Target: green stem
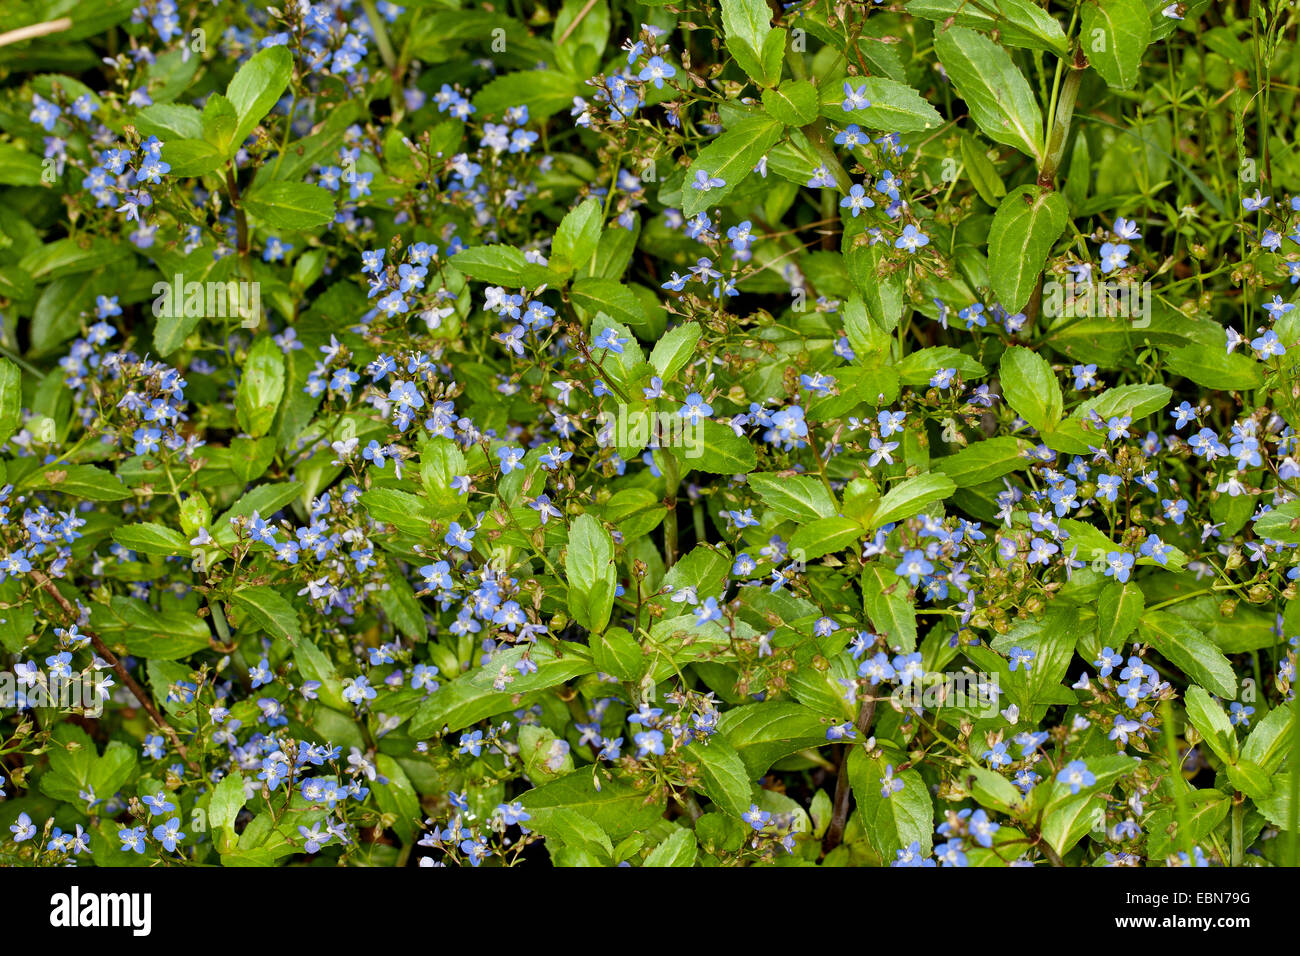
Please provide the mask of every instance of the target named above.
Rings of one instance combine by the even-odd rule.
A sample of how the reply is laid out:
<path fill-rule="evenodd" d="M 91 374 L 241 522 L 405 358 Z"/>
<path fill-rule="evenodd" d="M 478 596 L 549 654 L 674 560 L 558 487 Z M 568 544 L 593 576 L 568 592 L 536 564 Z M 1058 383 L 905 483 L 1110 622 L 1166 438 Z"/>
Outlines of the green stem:
<path fill-rule="evenodd" d="M 1079 89 L 1086 63 L 1081 54 L 1076 52 L 1075 58 L 1062 84 L 1052 110 L 1052 120 L 1044 159 L 1039 171 L 1038 185 L 1044 189 L 1054 189 L 1056 176 L 1063 158 Z"/>
<path fill-rule="evenodd" d="M 1230 865 L 1234 867 L 1241 867 L 1244 857 L 1243 834 L 1243 825 L 1245 810 L 1244 803 L 1234 798 L 1231 817 L 1231 854 Z"/>
<path fill-rule="evenodd" d="M 667 509 L 664 522 L 666 567 L 671 568 L 676 560 L 678 544 L 677 493 L 680 482 L 680 475 L 677 461 L 671 452 L 664 452 L 663 457 L 663 471 L 666 483 L 666 490 L 664 502 Z"/>
<path fill-rule="evenodd" d="M 396 57 L 382 17 L 378 13 L 374 0 L 362 0 L 362 7 L 372 28 L 381 57 L 390 74 L 394 76 L 394 82 L 396 82 L 395 70 L 396 66 Z"/>

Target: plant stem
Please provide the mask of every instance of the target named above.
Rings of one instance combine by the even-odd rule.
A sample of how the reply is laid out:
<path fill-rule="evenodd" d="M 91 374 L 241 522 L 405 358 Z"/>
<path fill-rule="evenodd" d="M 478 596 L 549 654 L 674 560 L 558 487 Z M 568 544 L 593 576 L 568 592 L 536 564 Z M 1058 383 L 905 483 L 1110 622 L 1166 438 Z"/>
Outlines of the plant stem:
<path fill-rule="evenodd" d="M 1234 799 L 1231 816 L 1231 852 L 1230 865 L 1234 867 L 1241 867 L 1244 857 L 1243 834 L 1243 825 L 1245 809 L 1243 799 L 1239 793 Z"/>
<path fill-rule="evenodd" d="M 850 808 L 851 786 L 848 776 L 848 761 L 850 750 L 846 745 L 840 745 L 841 755 L 833 804 L 832 818 L 823 841 L 823 855 L 828 854 L 842 842 Z M 862 703 L 854 726 L 858 736 L 864 738 L 872 722 L 876 705 L 876 697 L 868 697 Z"/>
<path fill-rule="evenodd" d="M 665 452 L 663 470 L 666 483 L 666 490 L 664 502 L 667 509 L 664 521 L 665 553 L 665 566 L 670 569 L 675 562 L 678 548 L 677 493 L 680 482 L 680 475 L 677 461 L 670 452 Z"/>
<path fill-rule="evenodd" d="M 83 627 L 79 630 L 89 638 L 97 654 L 112 667 L 115 673 L 141 704 L 155 724 L 169 739 L 183 760 L 198 776 L 202 777 L 202 769 L 190 759 L 186 749 L 175 730 L 162 715 L 147 693 L 96 633 Z M 34 569 L 30 572 L 34 582 L 55 600 L 71 622 L 77 622 L 80 616 L 76 609 L 43 572 Z"/>
<path fill-rule="evenodd" d="M 382 18 L 379 13 L 373 0 L 362 0 L 362 6 L 374 34 L 381 57 L 386 67 L 393 76 L 393 82 L 398 82 L 395 74 L 396 62 L 396 56 Z"/>
<path fill-rule="evenodd" d="M 1087 63 L 1080 51 L 1076 51 L 1074 59 L 1062 85 L 1053 109 L 1053 118 L 1043 162 L 1038 175 L 1038 185 L 1044 189 L 1054 189 L 1056 176 L 1063 158 L 1078 92 Z"/>

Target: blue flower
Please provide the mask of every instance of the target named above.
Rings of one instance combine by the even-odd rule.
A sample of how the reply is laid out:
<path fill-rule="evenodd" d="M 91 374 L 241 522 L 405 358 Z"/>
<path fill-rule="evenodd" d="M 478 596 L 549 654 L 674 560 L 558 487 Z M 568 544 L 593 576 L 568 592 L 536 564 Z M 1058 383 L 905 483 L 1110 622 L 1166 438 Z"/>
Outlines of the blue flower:
<path fill-rule="evenodd" d="M 1068 763 L 1058 774 L 1056 778 L 1057 782 L 1068 784 L 1072 794 L 1077 794 L 1081 788 L 1093 785 L 1096 781 L 1095 775 L 1089 770 L 1083 760 L 1075 760 Z"/>

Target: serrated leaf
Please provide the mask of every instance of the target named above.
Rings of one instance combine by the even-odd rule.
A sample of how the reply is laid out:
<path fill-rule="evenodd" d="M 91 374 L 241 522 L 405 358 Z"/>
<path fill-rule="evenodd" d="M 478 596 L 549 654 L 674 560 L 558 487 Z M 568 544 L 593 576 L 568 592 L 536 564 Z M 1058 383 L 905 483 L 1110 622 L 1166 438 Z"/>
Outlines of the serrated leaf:
<path fill-rule="evenodd" d="M 753 473 L 746 478 L 750 486 L 767 506 L 783 516 L 799 521 L 806 521 L 837 516 L 838 505 L 833 496 L 820 481 L 810 477 L 798 475 L 779 475 L 768 473 Z"/>
<path fill-rule="evenodd" d="M 1113 89 L 1131 89 L 1139 78 L 1142 56 L 1151 38 L 1151 18 L 1143 0 L 1091 0 L 1082 7 L 1082 31 L 1083 49 L 1089 62 Z"/>
<path fill-rule="evenodd" d="M 256 624 L 273 637 L 286 639 L 292 642 L 298 640 L 301 635 L 297 612 L 290 601 L 277 591 L 268 586 L 253 586 L 238 588 L 230 597 L 232 604 L 250 617 Z"/>
<path fill-rule="evenodd" d="M 274 181 L 255 188 L 242 198 L 242 203 L 247 212 L 261 222 L 272 227 L 289 230 L 304 230 L 327 224 L 335 218 L 336 212 L 333 196 L 329 191 L 316 185 L 294 182 Z"/>
<path fill-rule="evenodd" d="M 1029 462 L 1024 453 L 1029 444 L 1012 436 L 1001 436 L 974 442 L 952 455 L 933 460 L 934 468 L 952 480 L 957 488 L 969 487 L 985 483 L 1027 466 Z"/>
<path fill-rule="evenodd" d="M 1063 398 L 1060 385 L 1048 362 L 1033 350 L 1015 345 L 1004 352 L 999 367 L 1002 394 L 1007 403 L 1032 427 L 1041 432 L 1049 432 L 1062 420 Z"/>
<path fill-rule="evenodd" d="M 1029 301 L 1052 246 L 1065 228 L 1069 218 L 1068 204 L 1059 193 L 1033 185 L 1025 185 L 1011 191 L 1003 198 L 993 219 L 989 234 L 989 275 L 995 295 L 1006 310 L 1013 313 L 1020 311 Z"/>
<path fill-rule="evenodd" d="M 877 528 L 890 523 L 895 523 L 918 513 L 931 503 L 945 499 L 955 491 L 957 485 L 945 475 L 937 473 L 927 473 L 896 484 L 881 497 L 872 516 L 871 527 Z"/>
<path fill-rule="evenodd" d="M 1037 162 L 1042 160 L 1044 131 L 1041 111 L 1028 83 L 1006 52 L 991 39 L 964 27 L 954 25 L 936 33 L 934 45 L 942 65 L 968 107 L 972 118 L 984 133 L 996 142 L 1015 147 Z"/>
<path fill-rule="evenodd" d="M 874 630 L 885 636 L 890 646 L 899 646 L 906 654 L 915 650 L 917 639 L 916 609 L 908 597 L 908 583 L 888 568 L 875 561 L 864 566 L 862 577 L 862 587 L 864 598 L 864 610 Z"/>
<path fill-rule="evenodd" d="M 808 80 L 789 80 L 774 89 L 765 89 L 762 93 L 762 103 L 769 114 L 787 126 L 804 126 L 817 118 L 819 103 L 817 89 Z"/>
<path fill-rule="evenodd" d="M 835 89 L 827 91 L 821 111 L 822 115 L 843 125 L 854 123 L 869 129 L 902 132 L 917 132 L 939 127 L 944 120 L 931 104 L 914 89 L 896 80 L 883 77 L 858 77 L 846 79 L 854 90 L 863 94 L 871 106 L 849 111 L 843 111 L 844 92 L 842 82 Z"/>
<path fill-rule="evenodd" d="M 733 816 L 738 817 L 750 808 L 752 787 L 749 773 L 740 756 L 725 738 L 715 735 L 704 741 L 694 741 L 683 748 L 683 755 L 689 760 L 698 764 L 702 790 L 717 806 Z"/>
<path fill-rule="evenodd" d="M 582 514 L 576 518 L 570 530 L 564 564 L 569 586 L 569 610 L 579 624 L 593 632 L 603 631 L 609 620 L 617 581 L 617 569 L 614 563 L 614 549 L 611 536 L 598 519 L 589 514 Z"/>
<path fill-rule="evenodd" d="M 240 67 L 226 91 L 226 98 L 235 111 L 236 121 L 231 142 L 233 151 L 239 147 L 280 98 L 288 86 L 293 74 L 293 55 L 286 46 L 270 46 L 259 51 Z"/>
<path fill-rule="evenodd" d="M 451 731 L 459 730 L 487 717 L 518 708 L 520 696 L 557 686 L 570 679 L 594 672 L 595 668 L 585 647 L 568 642 L 560 642 L 561 657 L 548 645 L 540 644 L 528 647 L 509 647 L 494 654 L 487 665 L 479 666 L 445 683 L 420 705 L 412 719 L 409 730 L 413 738 L 420 739 L 441 732 L 444 725 Z M 526 652 L 537 667 L 535 672 L 522 674 L 515 668 Z"/>
<path fill-rule="evenodd" d="M 1218 649 L 1202 632 L 1171 614 L 1163 611 L 1149 611 L 1142 617 L 1139 629 L 1142 639 L 1146 640 L 1163 656 L 1182 670 L 1189 679 L 1217 696 L 1230 700 L 1236 698 L 1237 692 L 1236 676 L 1229 662 Z"/>
<path fill-rule="evenodd" d="M 695 157 L 686 173 L 686 180 L 682 188 L 682 212 L 688 219 L 707 208 L 721 204 L 753 170 L 760 160 L 780 139 L 783 128 L 778 120 L 763 113 L 744 117 L 721 133 Z M 710 177 L 723 180 L 724 185 L 698 190 L 694 185 L 697 173 L 703 171 Z"/>
<path fill-rule="evenodd" d="M 918 842 L 923 857 L 931 853 L 934 824 L 934 810 L 929 790 L 920 774 L 914 770 L 896 771 L 892 777 L 904 785 L 886 797 L 882 795 L 882 783 L 887 769 L 885 758 L 869 758 L 863 750 L 855 747 L 849 754 L 848 774 L 857 805 L 857 811 L 871 846 L 883 860 L 892 862 L 899 850 Z"/>
<path fill-rule="evenodd" d="M 675 445 L 668 450 L 681 464 L 686 471 L 691 469 L 714 474 L 744 474 L 753 470 L 757 463 L 755 450 L 748 439 L 735 435 L 731 428 L 710 420 L 701 419 L 696 431 L 695 440 L 682 446 Z"/>

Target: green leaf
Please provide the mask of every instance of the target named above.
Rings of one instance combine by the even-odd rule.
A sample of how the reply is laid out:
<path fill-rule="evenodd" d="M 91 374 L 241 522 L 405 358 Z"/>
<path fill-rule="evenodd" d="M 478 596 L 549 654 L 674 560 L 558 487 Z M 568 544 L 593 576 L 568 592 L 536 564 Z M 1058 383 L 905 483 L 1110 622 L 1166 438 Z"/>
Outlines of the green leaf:
<path fill-rule="evenodd" d="M 201 176 L 215 170 L 225 162 L 226 158 L 225 154 L 215 146 L 203 139 L 171 139 L 164 142 L 161 158 L 171 166 L 168 176 L 179 178 Z"/>
<path fill-rule="evenodd" d="M 608 835 L 597 823 L 578 812 L 564 807 L 556 807 L 536 813 L 528 823 L 529 828 L 541 834 L 557 846 L 585 848 L 598 857 L 609 858 L 613 853 L 613 845 Z"/>
<path fill-rule="evenodd" d="M 1068 204 L 1059 193 L 1032 185 L 1025 185 L 1013 190 L 1003 198 L 993 219 L 989 235 L 989 274 L 994 293 L 1007 312 L 1018 312 L 1028 303 L 1052 247 L 1069 220 Z"/>
<path fill-rule="evenodd" d="M 888 797 L 882 796 L 882 784 L 887 768 L 887 758 L 871 758 L 856 746 L 848 755 L 848 776 L 868 842 L 883 861 L 892 862 L 898 851 L 919 842 L 922 856 L 928 855 L 933 848 L 934 810 L 929 790 L 919 772 L 910 769 L 894 773 L 893 778 L 903 783 L 902 789 L 892 792 Z"/>
<path fill-rule="evenodd" d="M 902 481 L 883 495 L 876 506 L 871 522 L 873 528 L 900 521 L 918 513 L 931 503 L 945 499 L 957 489 L 953 481 L 943 474 L 929 473 Z"/>
<path fill-rule="evenodd" d="M 208 825 L 212 830 L 227 829 L 232 833 L 239 811 L 244 807 L 245 799 L 243 778 L 238 771 L 232 771 L 222 778 L 213 790 L 208 809 Z"/>
<path fill-rule="evenodd" d="M 768 507 L 786 517 L 799 521 L 806 521 L 837 516 L 839 509 L 833 496 L 820 481 L 810 477 L 798 475 L 782 475 L 767 473 L 751 473 L 747 479 L 748 483 Z"/>
<path fill-rule="evenodd" d="M 602 220 L 602 207 L 597 199 L 589 198 L 569 211 L 559 225 L 552 247 L 553 253 L 550 262 L 552 268 L 557 268 L 557 262 L 566 263 L 571 270 L 580 270 L 588 264 L 595 253 L 600 240 Z"/>
<path fill-rule="evenodd" d="M 632 329 L 647 329 L 650 319 L 641 302 L 629 287 L 615 280 L 602 278 L 581 278 L 574 282 L 571 292 L 573 302 L 592 316 L 602 312 L 616 323 Z"/>
<path fill-rule="evenodd" d="M 854 295 L 844 304 L 841 314 L 844 323 L 845 333 L 855 354 L 855 362 L 872 365 L 889 355 L 892 339 L 890 332 L 874 321 L 862 296 Z"/>
<path fill-rule="evenodd" d="M 593 662 L 600 671 L 624 681 L 639 681 L 645 669 L 645 658 L 641 647 L 626 629 L 619 627 L 607 628 L 602 634 L 592 636 L 590 644 Z"/>
<path fill-rule="evenodd" d="M 1163 611 L 1149 611 L 1141 618 L 1141 634 L 1163 656 L 1182 670 L 1189 678 L 1217 696 L 1227 699 L 1235 699 L 1237 694 L 1236 676 L 1229 662 L 1218 649 L 1202 632 L 1171 614 Z"/>
<path fill-rule="evenodd" d="M 122 526 L 115 529 L 112 536 L 114 541 L 132 550 L 143 554 L 165 556 L 188 555 L 191 550 L 187 540 L 181 533 L 165 526 L 151 522 L 141 522 Z"/>
<path fill-rule="evenodd" d="M 972 118 L 984 133 L 996 142 L 1016 148 L 1039 163 L 1043 155 L 1043 118 L 1032 90 L 1005 50 L 990 39 L 967 28 L 955 25 L 936 33 L 934 45 L 944 69 L 968 107 Z"/>
<path fill-rule="evenodd" d="M 373 488 L 361 494 L 361 502 L 368 514 L 377 521 L 392 527 L 405 534 L 417 538 L 422 538 L 428 535 L 433 516 L 426 499 L 418 495 L 393 488 Z"/>
<path fill-rule="evenodd" d="M 1273 786 L 1272 793 L 1266 797 L 1255 801 L 1259 810 L 1271 824 L 1286 832 L 1293 832 L 1292 799 L 1291 793 L 1292 787 L 1291 782 L 1294 774 L 1300 773 L 1300 768 L 1273 774 L 1272 780 Z"/>
<path fill-rule="evenodd" d="M 1118 650 L 1122 648 L 1128 637 L 1137 627 L 1144 609 L 1144 595 L 1136 583 L 1130 581 L 1125 583 L 1112 582 L 1103 588 L 1097 599 L 1098 636 L 1102 646 Z"/>
<path fill-rule="evenodd" d="M 1020 647 L 1035 654 L 1030 671 L 1022 673 L 1029 705 L 1040 705 L 1052 703 L 1080 640 L 1090 628 L 1087 622 L 1067 603 L 1049 605 L 1041 617 L 1023 620 L 1013 625 L 1010 630 L 993 638 L 989 647 L 1005 655 L 1014 647 Z M 1013 693 L 1019 676 L 1012 674 Z M 1073 694 L 1067 690 L 1066 699 L 1073 703 Z"/>
<path fill-rule="evenodd" d="M 1185 698 L 1185 707 L 1188 718 L 1211 750 L 1225 763 L 1232 763 L 1236 756 L 1236 738 L 1228 717 L 1221 705 L 1199 686 L 1192 686 L 1187 691 Z"/>
<path fill-rule="evenodd" d="M 688 470 L 692 469 L 708 473 L 728 475 L 749 473 L 758 464 L 755 450 L 747 439 L 736 435 L 730 427 L 702 418 L 696 430 L 695 440 L 682 447 L 676 445 L 668 450 Z"/>
<path fill-rule="evenodd" d="M 490 284 L 516 288 L 534 288 L 554 282 L 555 275 L 547 268 L 528 261 L 520 250 L 504 245 L 471 246 L 456 254 L 450 261 L 457 269 L 473 278 Z"/>
<path fill-rule="evenodd" d="M 540 644 L 528 647 L 510 647 L 497 652 L 487 666 L 479 666 L 445 683 L 419 706 L 411 721 L 410 735 L 418 740 L 441 732 L 445 725 L 449 731 L 460 730 L 480 720 L 519 707 L 521 696 L 555 687 L 570 679 L 595 672 L 586 647 L 568 642 L 560 642 L 561 657 L 548 645 Z M 537 667 L 536 673 L 520 674 L 514 667 L 526 654 Z"/>
<path fill-rule="evenodd" d="M 1104 420 L 1114 417 L 1130 417 L 1134 422 L 1167 406 L 1173 394 L 1171 389 L 1163 385 L 1128 385 L 1109 389 L 1084 402 L 1070 416 L 1082 422 L 1089 419 L 1089 413 L 1094 411 Z"/>
<path fill-rule="evenodd" d="M 1061 420 L 1063 407 L 1062 391 L 1054 373 L 1046 360 L 1029 348 L 1013 346 L 1003 353 L 999 369 L 1002 394 L 1007 403 L 1032 427 L 1041 432 L 1052 431 Z"/>
<path fill-rule="evenodd" d="M 816 87 L 806 80 L 788 80 L 775 89 L 766 89 L 762 91 L 762 101 L 765 108 L 770 115 L 786 125 L 801 127 L 815 120 L 818 114 L 819 101 Z"/>
<path fill-rule="evenodd" d="M 599 70 L 598 60 L 606 47 L 610 29 L 610 13 L 608 4 L 602 0 L 593 7 L 585 0 L 565 0 L 555 20 L 553 31 L 556 66 L 583 81 Z"/>
<path fill-rule="evenodd" d="M 1028 462 L 1024 452 L 1030 448 L 1029 443 L 1011 436 L 1001 436 L 974 442 L 953 455 L 933 460 L 934 468 L 952 480 L 957 488 L 969 487 L 986 483 L 1027 466 Z"/>
<path fill-rule="evenodd" d="M 411 781 L 397 760 L 388 754 L 380 753 L 375 758 L 379 778 L 371 790 L 380 810 L 394 818 L 393 827 L 405 845 L 414 842 L 422 816 L 420 800 Z"/>
<path fill-rule="evenodd" d="M 1182 601 L 1169 608 L 1170 612 L 1204 633 L 1225 654 L 1245 653 L 1271 647 L 1278 641 L 1273 631 L 1274 613 L 1243 605 L 1234 606 L 1226 615 L 1218 597 L 1207 595 L 1188 601 Z M 1284 634 L 1296 633 L 1284 624 Z"/>
<path fill-rule="evenodd" d="M 283 353 L 269 336 L 258 339 L 248 353 L 236 393 L 236 409 L 239 426 L 254 437 L 260 437 L 270 430 L 285 390 L 285 365 Z"/>
<path fill-rule="evenodd" d="M 914 89 L 905 84 L 889 78 L 856 76 L 845 78 L 854 90 L 862 92 L 871 106 L 846 112 L 842 105 L 845 98 L 842 81 L 833 89 L 827 89 L 821 111 L 822 115 L 842 125 L 857 124 L 869 129 L 902 132 L 918 132 L 939 127 L 944 121 L 934 107 Z"/>
<path fill-rule="evenodd" d="M 566 743 L 562 744 L 555 732 L 548 728 L 532 724 L 526 724 L 520 727 L 518 734 L 519 756 L 523 762 L 527 777 L 537 783 L 542 783 L 572 771 L 574 767 L 573 756 Z"/>
<path fill-rule="evenodd" d="M 91 625 L 109 644 L 123 644 L 131 654 L 154 660 L 180 660 L 211 646 L 211 638 L 207 623 L 188 611 L 157 611 L 141 600 L 114 595 L 108 605 L 92 604 Z"/>
<path fill-rule="evenodd" d="M 27 479 L 27 484 L 34 483 L 35 487 L 57 491 L 67 495 L 97 501 L 119 501 L 133 496 L 114 474 L 92 465 L 69 465 L 59 464 L 40 469 Z"/>
<path fill-rule="evenodd" d="M 202 115 L 194 106 L 166 103 L 156 103 L 136 112 L 132 122 L 143 137 L 156 136 L 165 143 L 173 140 L 198 139 L 202 138 Z"/>
<path fill-rule="evenodd" d="M 213 536 L 218 542 L 228 547 L 235 542 L 236 536 L 230 520 L 239 517 L 250 518 L 255 512 L 267 519 L 300 495 L 302 488 L 301 482 L 292 481 L 259 485 L 242 496 L 238 502 L 214 520 L 211 527 Z"/>
<path fill-rule="evenodd" d="M 991 207 L 997 207 L 1007 192 L 1005 185 L 985 150 L 973 136 L 963 135 L 960 142 L 962 161 L 974 187 L 982 200 Z"/>
<path fill-rule="evenodd" d="M 801 526 L 790 539 L 790 555 L 793 560 L 805 562 L 839 551 L 857 542 L 865 534 L 861 524 L 849 518 L 837 516 L 813 520 Z"/>
<path fill-rule="evenodd" d="M 695 323 L 686 323 L 668 330 L 655 345 L 649 358 L 650 363 L 654 366 L 662 379 L 668 381 L 689 362 L 695 357 L 695 350 L 701 336 L 701 327 Z"/>
<path fill-rule="evenodd" d="M 590 95 L 590 91 L 581 79 L 557 70 L 526 70 L 498 76 L 480 89 L 473 101 L 479 115 L 485 118 L 498 116 L 510 108 L 521 105 L 528 106 L 531 120 L 541 122 L 558 112 L 570 108 L 575 96 Z"/>
<path fill-rule="evenodd" d="M 13 362 L 6 358 L 0 358 L 0 444 L 6 442 L 20 427 L 22 420 L 22 400 L 21 371 Z"/>
<path fill-rule="evenodd" d="M 296 182 L 274 181 L 254 188 L 241 201 L 246 211 L 262 223 L 276 228 L 290 230 L 304 230 L 327 224 L 336 217 L 335 203 L 331 193 L 320 186 Z"/>
<path fill-rule="evenodd" d="M 533 817 L 528 826 L 541 829 L 548 826 L 547 818 L 557 809 L 573 812 L 596 825 L 612 839 L 620 839 L 636 831 L 648 829 L 661 819 L 664 808 L 661 803 L 647 803 L 647 794 L 617 780 L 600 779 L 598 790 L 591 768 L 584 768 L 525 793 L 520 799 L 526 809 Z"/>
<path fill-rule="evenodd" d="M 1241 757 L 1252 762 L 1271 775 L 1277 770 L 1287 753 L 1294 711 L 1294 703 L 1272 708 L 1249 734 L 1241 748 Z"/>
<path fill-rule="evenodd" d="M 1253 530 L 1260 539 L 1270 539 L 1286 544 L 1300 544 L 1300 500 L 1273 507 L 1253 523 Z"/>
<path fill-rule="evenodd" d="M 997 7 L 1006 21 L 1018 31 L 1014 34 L 1020 41 L 1012 44 L 1055 53 L 1058 57 L 1065 58 L 1068 53 L 1068 40 L 1058 20 L 1043 10 L 1041 6 L 1031 0 L 997 0 Z"/>
<path fill-rule="evenodd" d="M 1248 760 L 1243 759 L 1227 764 L 1225 768 L 1227 776 L 1235 789 L 1247 795 L 1258 804 L 1271 797 L 1274 785 L 1271 776 L 1262 769 Z"/>
<path fill-rule="evenodd" d="M 697 854 L 696 835 L 690 830 L 681 827 L 648 854 L 643 864 L 644 867 L 693 867 Z"/>
<path fill-rule="evenodd" d="M 806 749 L 814 749 L 826 743 L 826 723 L 806 707 L 789 701 L 766 701 L 737 707 L 726 712 L 718 723 L 718 731 L 732 746 L 740 756 L 750 778 L 758 779 L 777 761 Z"/>
<path fill-rule="evenodd" d="M 44 170 L 41 157 L 11 144 L 3 143 L 0 147 L 0 185 L 17 186 L 37 186 L 41 184 Z"/>
<path fill-rule="evenodd" d="M 750 776 L 740 756 L 726 739 L 717 734 L 704 741 L 695 741 L 683 748 L 683 754 L 689 760 L 698 764 L 702 790 L 717 806 L 733 816 L 738 817 L 750 808 L 752 788 Z"/>
<path fill-rule="evenodd" d="M 293 55 L 286 46 L 271 46 L 258 51 L 239 69 L 226 91 L 226 98 L 234 108 L 236 122 L 227 155 L 232 155 L 240 147 L 256 125 L 263 119 L 281 97 L 288 86 L 293 74 Z"/>
<path fill-rule="evenodd" d="M 580 625 L 594 632 L 603 631 L 609 621 L 617 579 L 613 542 L 609 533 L 598 519 L 589 514 L 581 514 L 575 520 L 570 530 L 564 564 L 569 586 L 569 610 Z"/>
<path fill-rule="evenodd" d="M 333 709 L 346 712 L 350 707 L 342 695 L 342 685 L 332 661 L 312 640 L 298 641 L 293 648 L 293 660 L 296 668 L 304 680 L 312 680 L 320 682 L 321 686 L 318 692 L 323 703 Z"/>
<path fill-rule="evenodd" d="M 1166 353 L 1166 366 L 1173 374 L 1183 376 L 1204 387 L 1222 391 L 1256 389 L 1264 383 L 1265 366 L 1249 356 L 1236 352 L 1226 355 L 1223 346 L 1193 344 L 1173 348 Z"/>
<path fill-rule="evenodd" d="M 1141 0 L 1090 0 L 1082 7 L 1082 22 L 1081 41 L 1090 65 L 1094 67 L 1111 88 L 1125 90 L 1133 87 L 1139 78 L 1142 56 L 1151 38 L 1151 19 L 1145 3 Z"/>
<path fill-rule="evenodd" d="M 967 381 L 985 376 L 986 371 L 984 366 L 967 354 L 948 346 L 934 346 L 911 352 L 898 363 L 899 377 L 904 384 L 919 386 L 927 385 L 940 368 L 955 368 Z"/>
<path fill-rule="evenodd" d="M 721 133 L 695 157 L 686 173 L 686 179 L 682 187 L 682 212 L 688 219 L 707 208 L 721 204 L 750 174 L 762 158 L 781 138 L 783 127 L 779 121 L 764 114 L 755 114 L 741 119 Z M 722 179 L 725 184 L 705 190 L 695 188 L 696 174 L 700 171 L 707 173 L 710 178 Z"/>
<path fill-rule="evenodd" d="M 720 0 L 726 46 L 740 66 L 755 82 L 771 86 L 779 79 L 785 34 L 783 30 L 774 31 L 771 25 L 771 9 L 764 0 Z M 780 45 L 775 47 L 775 56 L 772 52 L 774 35 Z"/>
<path fill-rule="evenodd" d="M 301 634 L 297 612 L 289 600 L 269 586 L 246 586 L 238 589 L 231 595 L 231 604 L 249 616 L 257 626 L 273 637 L 297 641 Z"/>
<path fill-rule="evenodd" d="M 915 607 L 908 599 L 909 584 L 890 569 L 877 562 L 871 562 L 864 567 L 862 575 L 862 587 L 864 599 L 864 610 L 874 630 L 885 636 L 890 646 L 900 646 L 905 653 L 915 650 L 918 636 Z"/>

